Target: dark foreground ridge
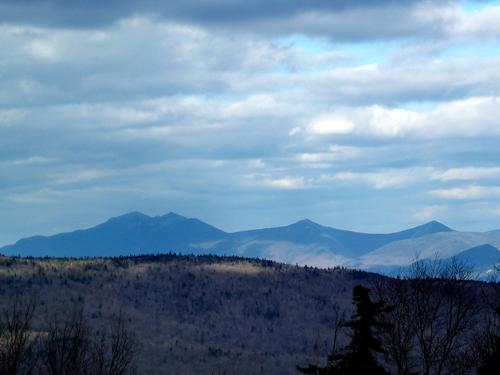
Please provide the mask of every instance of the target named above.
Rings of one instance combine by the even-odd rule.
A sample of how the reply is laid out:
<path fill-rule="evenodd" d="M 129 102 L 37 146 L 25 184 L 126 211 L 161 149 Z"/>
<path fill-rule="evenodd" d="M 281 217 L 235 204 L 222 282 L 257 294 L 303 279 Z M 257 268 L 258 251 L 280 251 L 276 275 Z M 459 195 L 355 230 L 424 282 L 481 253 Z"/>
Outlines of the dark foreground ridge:
<path fill-rule="evenodd" d="M 338 268 L 326 270 L 288 265 L 262 260 L 212 256 L 184 256 L 167 254 L 98 259 L 72 259 L 0 257 L 0 303 L 4 308 L 17 294 L 24 296 L 36 295 L 35 327 L 42 326 L 46 317 L 82 306 L 86 317 L 94 328 L 110 326 L 117 312 L 121 311 L 138 342 L 137 366 L 139 374 L 181 374 L 206 373 L 275 374 L 294 373 L 297 364 L 326 356 L 330 347 L 332 322 L 335 306 L 340 304 L 350 309 L 351 291 L 354 285 L 370 283 L 374 275 L 369 273 Z"/>
<path fill-rule="evenodd" d="M 113 363 L 113 352 L 136 369 L 138 374 L 294 374 L 298 369 L 308 374 L 328 374 L 337 369 L 348 375 L 366 374 L 366 367 L 376 366 L 381 374 L 476 374 L 475 369 L 496 366 L 500 349 L 495 344 L 500 336 L 500 284 L 472 281 L 465 265 L 459 262 L 430 264 L 425 261 L 415 264 L 410 278 L 393 279 L 375 274 L 338 267 L 327 269 L 295 266 L 266 260 L 233 257 L 159 254 L 108 258 L 88 258 L 84 259 L 0 257 L 0 373 L 29 373 L 4 371 L 6 353 L 19 353 L 11 342 L 36 343 L 35 349 L 15 358 L 30 358 L 42 369 L 50 365 L 54 355 L 64 363 L 59 350 L 69 355 L 73 352 L 65 343 L 75 344 L 85 363 L 68 359 L 74 369 L 99 363 L 105 366 Z M 24 332 L 23 340 L 10 340 L 12 332 Z M 127 371 L 104 372 L 109 375 L 130 375 L 135 372 Z M 29 316 L 29 325 L 21 324 L 24 316 Z M 494 249 L 483 249 L 479 252 L 487 254 Z M 72 370 L 64 374 L 76 374 L 82 371 Z M 443 352 L 443 342 L 449 343 Z"/>

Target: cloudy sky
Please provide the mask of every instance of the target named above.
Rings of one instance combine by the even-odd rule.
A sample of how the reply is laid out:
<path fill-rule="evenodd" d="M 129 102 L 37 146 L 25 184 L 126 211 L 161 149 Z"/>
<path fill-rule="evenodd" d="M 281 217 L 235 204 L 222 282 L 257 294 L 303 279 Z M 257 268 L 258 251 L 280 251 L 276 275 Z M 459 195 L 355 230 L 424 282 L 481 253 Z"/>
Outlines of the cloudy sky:
<path fill-rule="evenodd" d="M 144 1 L 0 0 L 0 246 L 32 234 L 49 234 L 91 225 L 134 209 L 154 216 L 171 211 L 199 218 L 228 231 L 286 224 L 306 217 L 326 225 L 364 231 L 394 231 L 435 219 L 461 230 L 487 230 L 500 228 L 500 1 L 398 1 L 200 0 Z"/>

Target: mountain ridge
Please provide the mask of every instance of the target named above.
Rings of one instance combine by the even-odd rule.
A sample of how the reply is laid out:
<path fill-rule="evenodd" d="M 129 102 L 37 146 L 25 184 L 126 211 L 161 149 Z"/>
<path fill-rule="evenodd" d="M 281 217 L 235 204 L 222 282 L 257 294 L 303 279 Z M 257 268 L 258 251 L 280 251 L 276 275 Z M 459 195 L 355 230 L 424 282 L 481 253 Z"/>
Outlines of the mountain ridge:
<path fill-rule="evenodd" d="M 337 252 L 343 253 L 347 252 L 351 254 L 360 250 L 353 249 L 353 237 L 358 244 L 362 240 L 375 240 L 376 244 L 390 242 L 401 237 L 425 235 L 430 232 L 443 231 L 452 231 L 442 223 L 431 222 L 402 231 L 385 234 L 363 233 L 323 226 L 309 219 L 304 219 L 285 226 L 234 232 L 226 232 L 195 218 L 188 218 L 173 212 L 158 216 L 150 216 L 137 211 L 133 211 L 125 214 L 113 217 L 92 227 L 57 234 L 49 236 L 39 235 L 22 238 L 13 244 L 2 247 L 0 251 L 15 255 L 16 250 L 20 254 L 29 255 L 94 256 L 93 247 L 103 251 L 120 247 L 123 252 L 166 250 L 164 246 L 185 247 L 194 251 L 198 243 L 218 241 L 226 242 L 225 248 L 232 247 L 237 247 L 252 240 L 280 240 L 297 243 L 310 243 L 315 241 L 325 247 L 335 248 Z M 170 240 L 159 241 L 157 237 L 163 231 Z M 73 252 L 61 251 L 62 246 Z M 85 254 L 79 254 L 80 250 L 90 252 Z M 34 251 L 35 246 L 38 250 L 39 254 Z M 142 241 L 136 237 L 143 237 Z M 54 249 L 59 251 L 52 253 Z M 123 238 L 127 239 L 124 244 Z M 104 242 L 99 245 L 98 241 Z M 385 238 L 380 242 L 381 237 Z"/>
<path fill-rule="evenodd" d="M 288 225 L 267 228 L 233 232 L 227 232 L 195 218 L 189 218 L 173 212 L 158 216 L 149 216 L 137 211 L 127 213 L 111 218 L 93 227 L 47 236 L 34 236 L 21 239 L 15 243 L 0 248 L 0 253 L 8 255 L 35 256 L 77 257 L 121 256 L 171 252 L 182 254 L 196 254 L 233 255 L 274 260 L 286 263 L 326 267 L 339 265 L 363 269 L 381 266 L 408 266 L 420 251 L 425 258 L 435 248 L 440 248 L 444 257 L 453 256 L 466 249 L 486 243 L 500 247 L 500 233 L 490 232 L 469 234 L 465 232 L 458 232 L 437 221 L 430 221 L 421 225 L 396 232 L 386 233 L 366 233 L 334 228 L 319 224 L 309 219 L 300 220 Z"/>

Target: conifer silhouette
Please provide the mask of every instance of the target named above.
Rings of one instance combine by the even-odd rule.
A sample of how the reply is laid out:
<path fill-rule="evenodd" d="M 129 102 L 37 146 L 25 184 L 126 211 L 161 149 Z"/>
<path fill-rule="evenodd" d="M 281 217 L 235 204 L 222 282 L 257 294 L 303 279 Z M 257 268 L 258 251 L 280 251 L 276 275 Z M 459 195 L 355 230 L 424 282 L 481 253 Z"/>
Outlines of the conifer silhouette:
<path fill-rule="evenodd" d="M 316 375 L 384 375 L 389 374 L 377 361 L 375 353 L 383 353 L 382 345 L 376 337 L 373 330 L 387 328 L 387 323 L 381 322 L 381 317 L 387 310 L 382 301 L 374 302 L 370 299 L 370 289 L 357 284 L 353 290 L 353 303 L 356 307 L 356 311 L 350 320 L 343 324 L 344 327 L 350 328 L 351 332 L 350 336 L 351 340 L 349 344 L 339 352 L 334 352 L 328 356 L 328 361 L 326 367 L 320 367 L 315 365 L 311 365 L 305 368 L 298 368 L 299 371 L 305 374 Z"/>

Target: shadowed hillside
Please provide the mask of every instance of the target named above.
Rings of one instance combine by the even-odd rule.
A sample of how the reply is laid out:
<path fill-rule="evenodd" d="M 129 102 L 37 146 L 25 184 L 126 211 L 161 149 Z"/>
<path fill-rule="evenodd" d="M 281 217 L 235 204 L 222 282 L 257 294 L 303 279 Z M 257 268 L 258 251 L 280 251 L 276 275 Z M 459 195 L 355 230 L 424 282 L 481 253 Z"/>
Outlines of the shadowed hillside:
<path fill-rule="evenodd" d="M 94 327 L 109 325 L 111 317 L 121 309 L 139 343 L 138 364 L 139 373 L 166 374 L 218 373 L 263 374 L 294 373 L 296 364 L 324 357 L 330 349 L 334 308 L 337 303 L 349 309 L 352 285 L 370 282 L 370 274 L 339 269 L 323 270 L 290 266 L 267 261 L 230 258 L 163 255 L 128 258 L 98 259 L 83 260 L 0 258 L 0 302 L 5 305 L 17 293 L 38 296 L 35 314 L 35 326 L 51 314 L 64 311 L 73 306 L 85 305 L 85 313 Z"/>

